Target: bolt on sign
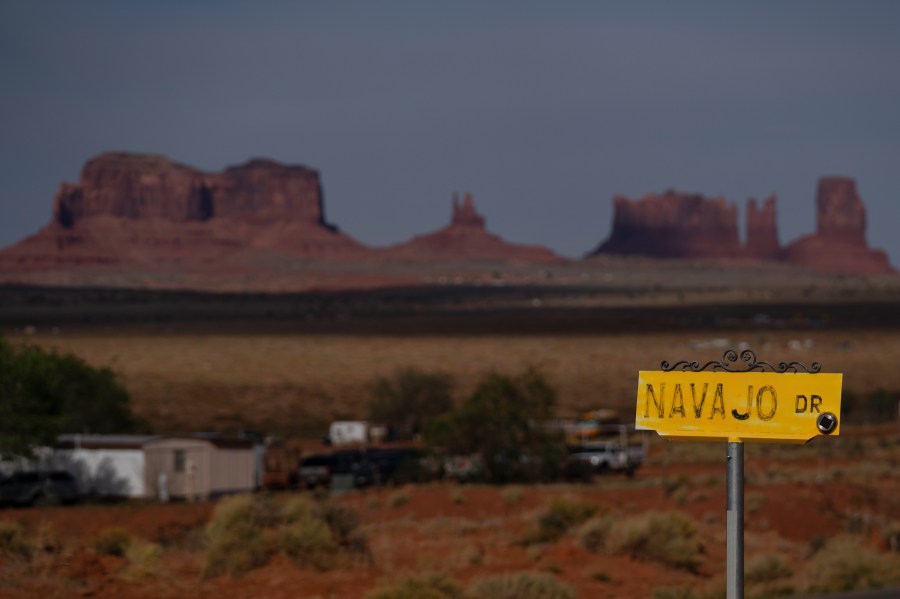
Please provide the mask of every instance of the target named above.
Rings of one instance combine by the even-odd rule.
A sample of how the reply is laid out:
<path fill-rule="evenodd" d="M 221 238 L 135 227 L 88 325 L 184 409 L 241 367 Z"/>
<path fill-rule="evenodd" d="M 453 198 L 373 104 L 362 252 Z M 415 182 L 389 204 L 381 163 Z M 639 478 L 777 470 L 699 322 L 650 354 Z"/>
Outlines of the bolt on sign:
<path fill-rule="evenodd" d="M 759 361 L 750 349 L 741 353 L 741 360 L 748 364 L 742 369 L 736 369 L 737 355 L 734 351 L 726 352 L 722 361 L 709 362 L 701 366 L 698 362 L 681 361 L 671 365 L 663 361 L 661 371 L 643 371 L 639 372 L 636 412 L 636 428 L 655 431 L 668 439 L 693 440 L 719 440 L 785 443 L 805 443 L 819 435 L 839 435 L 842 374 L 820 373 L 819 363 L 813 363 L 811 370 L 797 362 L 781 362 L 778 367 Z"/>

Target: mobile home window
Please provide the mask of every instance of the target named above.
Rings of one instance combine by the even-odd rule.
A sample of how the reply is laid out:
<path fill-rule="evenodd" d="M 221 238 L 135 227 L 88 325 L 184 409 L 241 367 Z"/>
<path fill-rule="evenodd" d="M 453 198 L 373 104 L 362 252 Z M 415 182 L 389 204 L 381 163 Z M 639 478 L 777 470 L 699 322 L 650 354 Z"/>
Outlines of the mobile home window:
<path fill-rule="evenodd" d="M 185 450 L 175 450 L 174 455 L 174 472 L 181 473 L 185 471 Z"/>

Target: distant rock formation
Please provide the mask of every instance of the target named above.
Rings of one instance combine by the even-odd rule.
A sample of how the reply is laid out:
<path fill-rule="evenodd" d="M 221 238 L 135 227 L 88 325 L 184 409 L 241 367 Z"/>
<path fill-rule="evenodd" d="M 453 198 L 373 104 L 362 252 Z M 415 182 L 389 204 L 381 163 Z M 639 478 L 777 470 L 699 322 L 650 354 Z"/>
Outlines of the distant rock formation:
<path fill-rule="evenodd" d="M 304 257 L 335 258 L 359 256 L 367 249 L 325 221 L 319 173 L 302 166 L 287 166 L 268 160 L 254 160 L 218 173 L 206 173 L 159 156 L 122 153 L 105 153 L 89 161 L 83 168 L 79 184 L 62 184 L 54 200 L 53 221 L 35 234 L 0 253 L 0 265 L 4 270 L 101 264 L 123 264 L 160 261 L 199 262 L 221 259 L 224 254 L 244 249 L 271 250 Z"/>
<path fill-rule="evenodd" d="M 88 162 L 84 167 L 79 185 L 63 184 L 55 200 L 55 214 L 58 222 L 69 229 L 80 220 L 96 216 L 109 216 L 134 219 L 160 219 L 175 222 L 204 222 L 214 218 L 229 218 L 251 223 L 302 222 L 329 227 L 324 220 L 318 172 L 302 166 L 285 166 L 270 160 L 256 159 L 239 166 L 230 167 L 222 173 L 205 173 L 174 162 L 162 156 L 106 153 Z"/>
<path fill-rule="evenodd" d="M 512 244 L 486 230 L 484 217 L 476 211 L 471 194 L 466 192 L 461 203 L 455 193 L 453 197 L 451 221 L 449 225 L 436 231 L 415 237 L 408 242 L 388 247 L 381 251 L 381 255 L 387 259 L 415 261 L 430 260 L 451 261 L 457 260 L 464 261 L 476 260 L 480 261 L 531 262 L 548 262 L 562 260 L 549 249 L 541 246 Z"/>
<path fill-rule="evenodd" d="M 0 252 L 0 283 L 245 290 L 296 290 L 418 284 L 438 267 L 471 274 L 498 263 L 543 264 L 565 260 L 544 246 L 510 243 L 488 230 L 469 193 L 453 197 L 450 223 L 445 227 L 386 248 L 367 248 L 326 221 L 319 172 L 259 158 L 218 172 L 205 172 L 156 155 L 106 152 L 85 163 L 78 184 L 62 183 L 54 199 L 52 220 L 39 231 Z M 759 205 L 752 197 L 746 204 L 746 244 L 740 242 L 737 207 L 722 198 L 668 191 L 634 200 L 616 195 L 612 233 L 592 254 L 634 254 L 660 258 L 783 261 L 829 273 L 878 274 L 894 272 L 884 252 L 868 248 L 865 237 L 866 213 L 852 178 L 826 177 L 819 182 L 817 197 L 817 231 L 781 249 L 777 229 L 776 199 L 773 195 Z"/>
<path fill-rule="evenodd" d="M 451 226 L 470 226 L 483 229 L 485 226 L 485 218 L 477 212 L 475 208 L 471 193 L 465 193 L 462 203 L 459 202 L 458 194 L 454 193 L 452 199 L 452 209 Z"/>
<path fill-rule="evenodd" d="M 857 192 L 855 179 L 843 177 L 824 177 L 819 180 L 816 199 L 817 217 L 817 228 L 816 233 L 802 237 L 786 247 L 782 254 L 784 260 L 824 272 L 842 274 L 885 274 L 894 272 L 884 251 L 869 249 L 865 236 L 866 222 L 865 207 Z"/>
<path fill-rule="evenodd" d="M 852 178 L 826 177 L 820 180 L 817 195 L 817 232 L 796 241 L 782 249 L 778 240 L 775 195 L 768 197 L 759 209 L 755 198 L 748 199 L 746 214 L 746 242 L 743 246 L 738 239 L 737 209 L 722 198 L 708 198 L 695 194 L 681 194 L 670 190 L 661 195 L 649 194 L 636 201 L 615 195 L 613 228 L 609 238 L 589 255 L 602 254 L 640 255 L 659 258 L 720 259 L 740 259 L 785 261 L 826 273 L 843 274 L 885 274 L 894 272 L 884 251 L 868 249 L 865 237 L 865 210 Z"/>
<path fill-rule="evenodd" d="M 746 218 L 746 239 L 744 251 L 744 255 L 749 258 L 759 260 L 774 260 L 779 258 L 781 249 L 778 241 L 776 201 L 775 195 L 770 195 L 764 202 L 762 208 L 758 208 L 755 197 L 747 199 Z"/>
<path fill-rule="evenodd" d="M 612 233 L 592 254 L 605 254 L 642 255 L 654 257 L 700 259 L 737 258 L 742 253 L 737 224 L 737 209 L 722 198 L 707 198 L 698 194 L 683 194 L 668 190 L 661 195 L 649 194 L 635 201 L 619 195 L 614 197 L 614 219 Z"/>

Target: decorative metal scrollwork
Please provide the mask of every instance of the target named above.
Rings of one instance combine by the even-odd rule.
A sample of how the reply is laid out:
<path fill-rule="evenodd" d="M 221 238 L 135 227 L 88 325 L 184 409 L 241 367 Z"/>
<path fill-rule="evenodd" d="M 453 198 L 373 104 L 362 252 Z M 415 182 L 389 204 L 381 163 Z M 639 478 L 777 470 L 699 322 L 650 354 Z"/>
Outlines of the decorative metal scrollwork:
<path fill-rule="evenodd" d="M 818 373 L 821 369 L 820 363 L 814 361 L 809 368 L 802 363 L 794 361 L 788 362 L 782 362 L 776 367 L 767 362 L 757 360 L 756 353 L 749 349 L 744 349 L 740 355 L 740 360 L 747 365 L 742 368 L 735 367 L 738 361 L 738 353 L 733 350 L 726 350 L 721 361 L 710 361 L 702 365 L 697 361 L 680 360 L 672 364 L 665 360 L 661 362 L 661 370 L 668 372 L 674 371 L 693 372 L 711 371 L 738 372 L 767 371 L 777 373 L 797 372 Z"/>

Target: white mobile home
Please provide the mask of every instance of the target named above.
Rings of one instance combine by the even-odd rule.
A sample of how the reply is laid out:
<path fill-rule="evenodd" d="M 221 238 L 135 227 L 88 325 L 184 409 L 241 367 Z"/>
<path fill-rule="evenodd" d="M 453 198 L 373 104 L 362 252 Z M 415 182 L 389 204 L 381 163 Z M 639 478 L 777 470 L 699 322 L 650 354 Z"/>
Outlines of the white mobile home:
<path fill-rule="evenodd" d="M 126 497 L 137 498 L 146 496 L 144 469 L 145 470 L 144 444 L 156 438 L 152 436 L 128 435 L 85 435 L 74 434 L 60 436 L 52 452 L 50 460 L 54 468 L 66 470 L 75 476 L 83 493 L 106 497 Z"/>

